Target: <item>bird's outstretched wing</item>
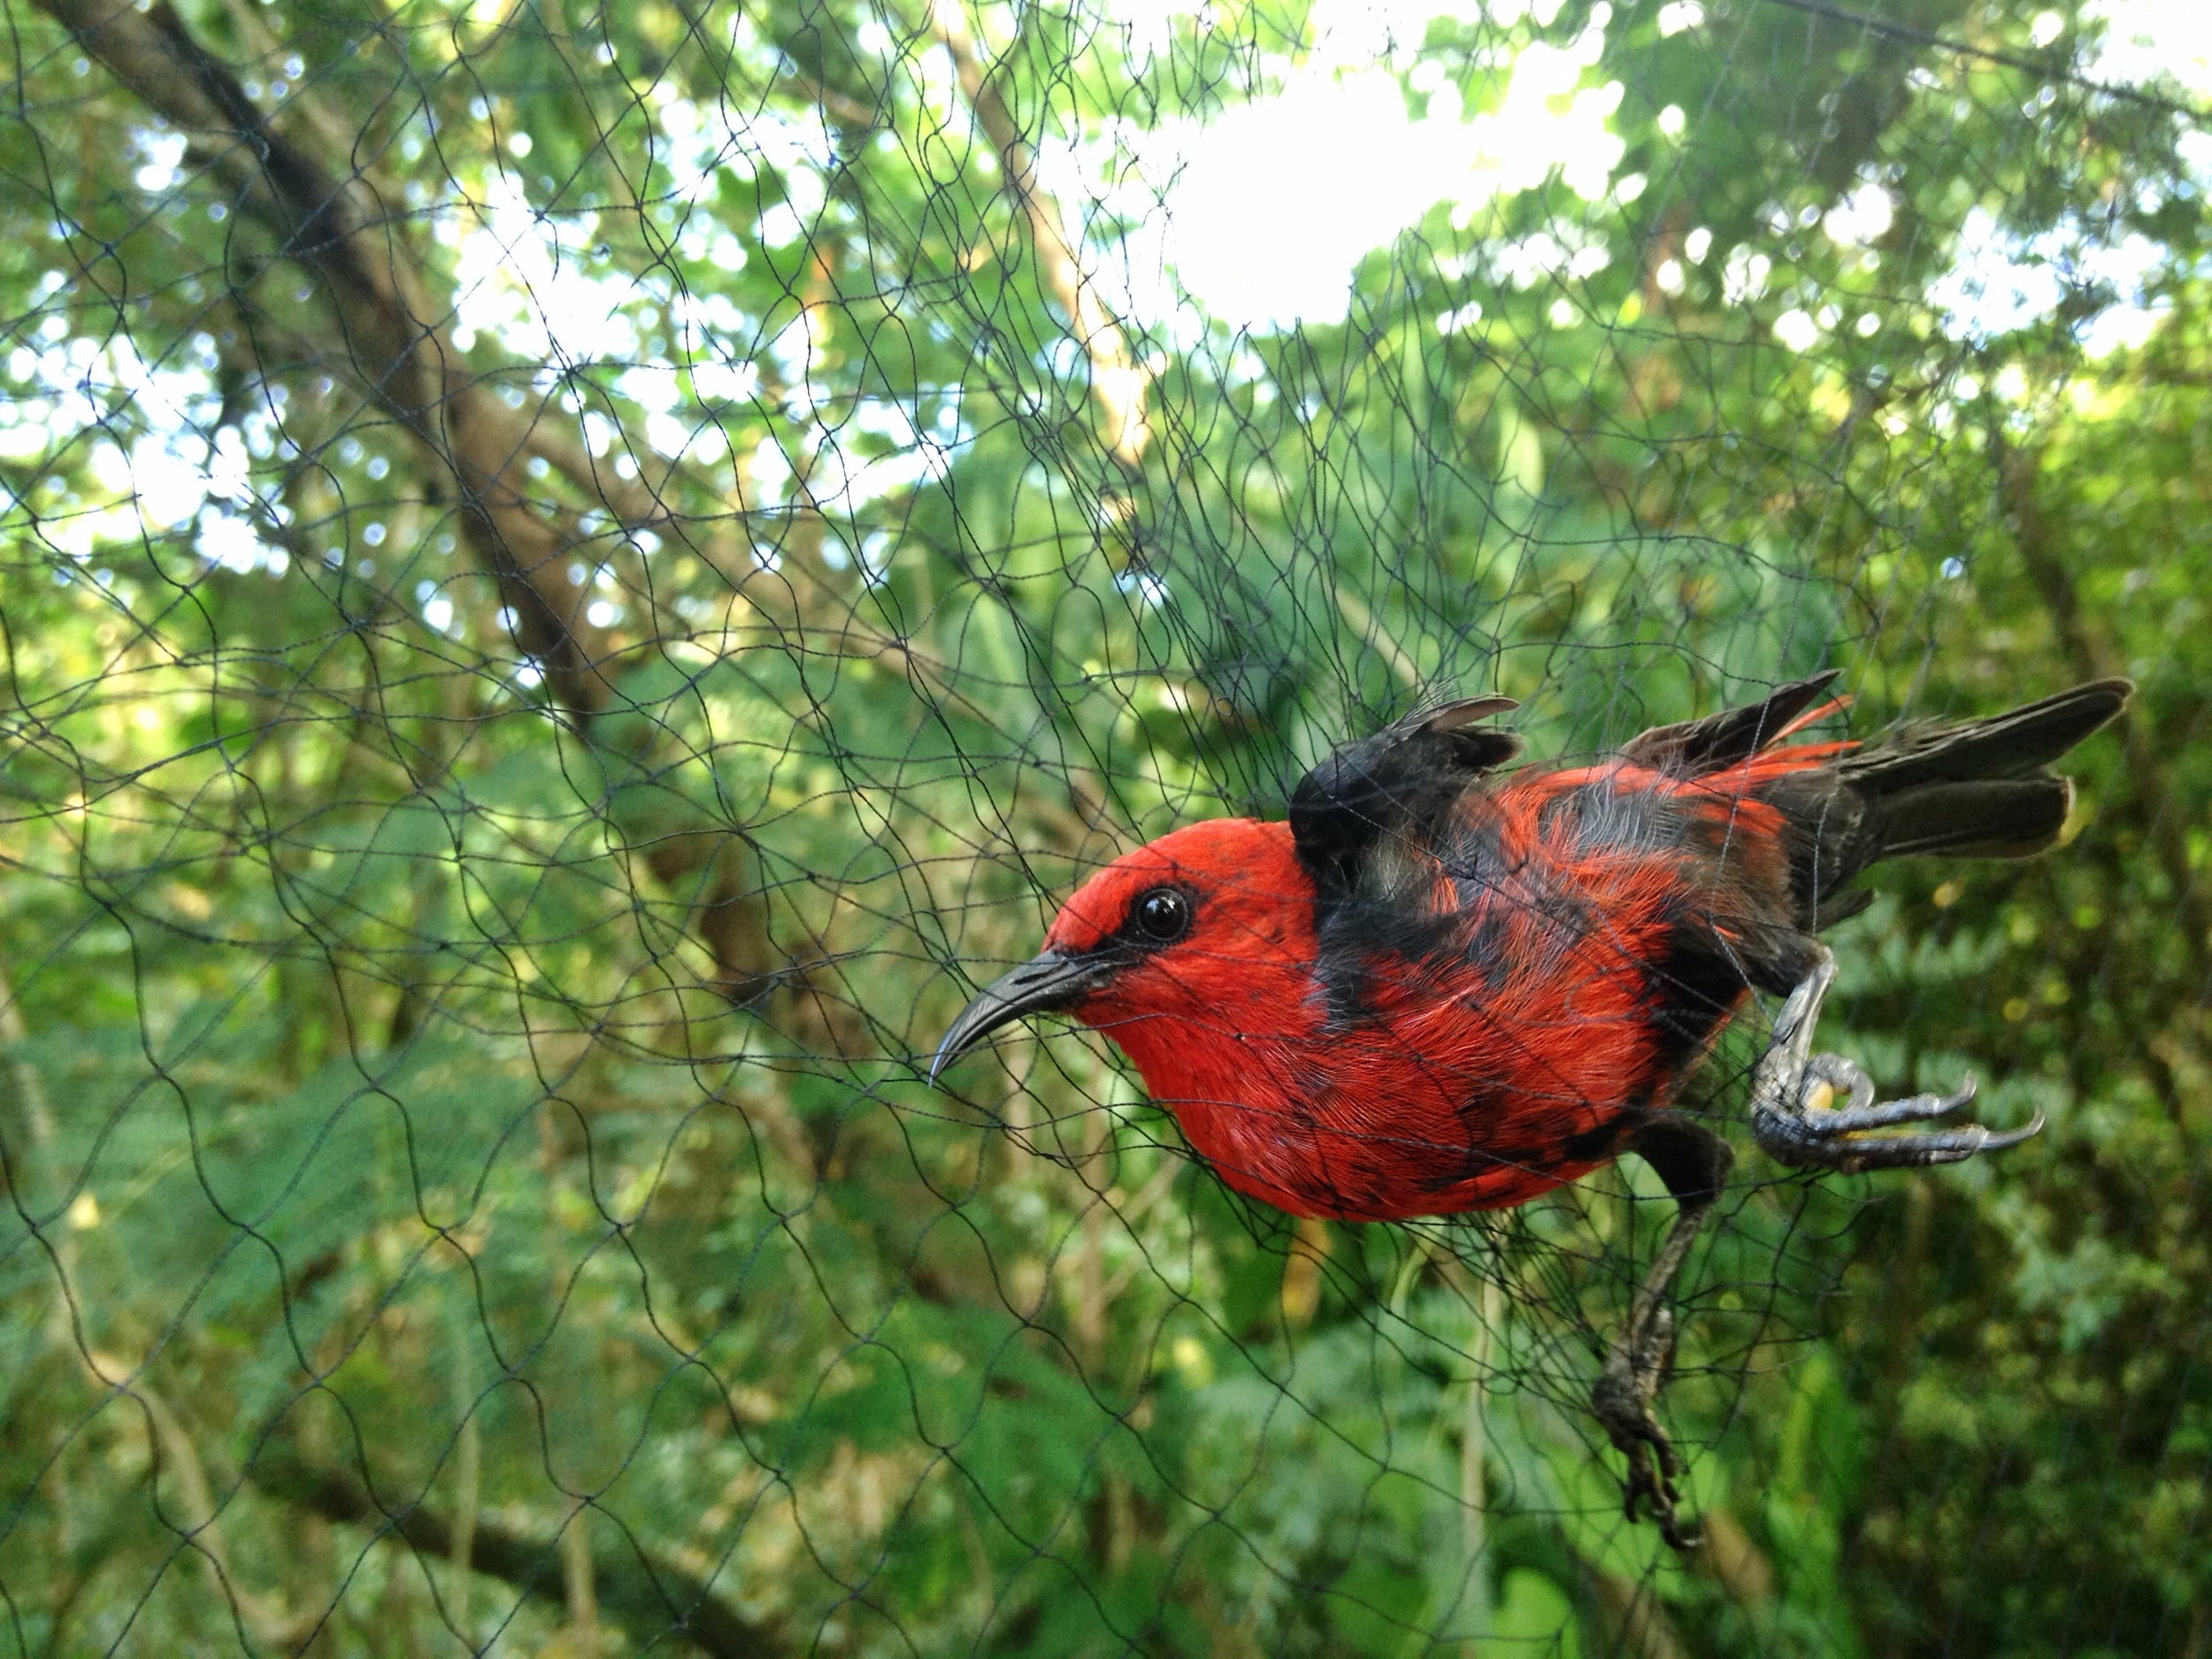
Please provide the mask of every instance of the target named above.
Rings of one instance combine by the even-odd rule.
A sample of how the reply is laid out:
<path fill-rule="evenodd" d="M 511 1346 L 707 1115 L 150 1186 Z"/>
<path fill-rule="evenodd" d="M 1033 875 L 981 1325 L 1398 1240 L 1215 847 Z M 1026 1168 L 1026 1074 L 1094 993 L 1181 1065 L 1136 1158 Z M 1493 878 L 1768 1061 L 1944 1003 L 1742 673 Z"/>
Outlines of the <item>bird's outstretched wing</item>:
<path fill-rule="evenodd" d="M 1779 687 L 1762 703 L 1732 709 L 1698 720 L 1650 729 L 1625 743 L 1619 753 L 1632 762 L 1681 775 L 1698 776 L 1737 765 L 1808 723 L 1807 713 L 1841 672 L 1831 670 Z"/>
<path fill-rule="evenodd" d="M 1288 818 L 1298 856 L 1324 893 L 1349 891 L 1356 884 L 1362 859 L 1385 837 L 1425 834 L 1446 820 L 1449 807 L 1478 776 L 1513 761 L 1523 749 L 1518 736 L 1477 723 L 1519 706 L 1512 699 L 1491 696 L 1462 700 L 1412 713 L 1370 737 L 1339 747 L 1305 775 L 1293 794 Z"/>

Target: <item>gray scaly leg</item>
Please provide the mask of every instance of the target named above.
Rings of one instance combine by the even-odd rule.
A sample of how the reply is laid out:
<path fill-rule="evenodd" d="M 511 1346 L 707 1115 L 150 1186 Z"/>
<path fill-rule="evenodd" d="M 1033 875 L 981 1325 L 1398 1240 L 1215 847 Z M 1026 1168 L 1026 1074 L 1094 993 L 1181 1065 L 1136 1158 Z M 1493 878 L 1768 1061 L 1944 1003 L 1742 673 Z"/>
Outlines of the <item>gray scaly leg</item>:
<path fill-rule="evenodd" d="M 1998 1133 L 1975 1123 L 1950 1129 L 1896 1133 L 1869 1133 L 1948 1116 L 1973 1101 L 1977 1086 L 1970 1076 L 1950 1094 L 1923 1094 L 1877 1103 L 1873 1083 L 1855 1064 L 1837 1055 L 1809 1052 L 1821 1004 L 1836 972 L 1833 956 L 1823 948 L 1815 966 L 1790 995 L 1774 1025 L 1771 1044 L 1755 1073 L 1751 1124 L 1754 1138 L 1768 1155 L 1790 1166 L 1853 1172 L 1875 1169 L 1920 1167 L 1960 1162 L 1978 1153 L 2014 1146 L 2040 1132 L 2042 1114 L 2023 1128 Z M 1840 1094 L 1845 1104 L 1831 1104 Z"/>
<path fill-rule="evenodd" d="M 1592 1391 L 1592 1411 L 1629 1463 L 1624 1508 L 1632 1522 L 1647 1505 L 1666 1541 L 1679 1551 L 1694 1548 L 1701 1540 L 1697 1530 L 1685 1527 L 1678 1515 L 1680 1459 L 1653 1409 L 1671 1364 L 1674 1320 L 1666 1304 L 1680 1267 L 1725 1180 L 1733 1156 L 1726 1142 L 1705 1125 L 1671 1110 L 1645 1120 L 1623 1143 L 1651 1164 L 1678 1204 L 1676 1218 L 1640 1286 L 1624 1326 Z"/>

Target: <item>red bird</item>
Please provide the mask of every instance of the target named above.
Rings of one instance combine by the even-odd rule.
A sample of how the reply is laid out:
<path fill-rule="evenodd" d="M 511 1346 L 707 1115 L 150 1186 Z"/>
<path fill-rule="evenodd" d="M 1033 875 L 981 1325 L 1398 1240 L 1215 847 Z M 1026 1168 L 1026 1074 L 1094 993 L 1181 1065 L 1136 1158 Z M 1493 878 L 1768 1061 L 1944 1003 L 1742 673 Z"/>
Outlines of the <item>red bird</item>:
<path fill-rule="evenodd" d="M 1856 1065 L 1809 1047 L 1834 961 L 1816 933 L 1871 901 L 1847 885 L 1881 858 L 1928 853 L 2024 858 L 2053 844 L 2072 803 L 2071 784 L 2044 767 L 2118 714 L 2133 688 L 2124 680 L 2093 682 L 1979 723 L 1904 727 L 1873 743 L 1786 741 L 1844 703 L 1821 700 L 1833 672 L 1784 686 L 1762 703 L 1644 733 L 1598 764 L 1496 772 L 1520 754 L 1519 740 L 1477 722 L 1517 705 L 1484 697 L 1419 712 L 1333 753 L 1299 783 L 1286 824 L 1233 818 L 1190 825 L 1113 861 L 1067 901 L 1038 956 L 987 987 L 947 1032 L 931 1077 L 993 1029 L 1025 1015 L 1060 1010 L 1114 1039 L 1205 1161 L 1233 1188 L 1296 1215 L 1377 1221 L 1516 1206 L 1632 1150 L 1655 1167 L 1679 1212 L 1593 1393 L 1594 1410 L 1629 1460 L 1628 1513 L 1647 1498 L 1670 1542 L 1689 1544 L 1675 1519 L 1677 1457 L 1651 1410 L 1672 1346 L 1668 1287 L 1732 1160 L 1727 1142 L 1674 1102 L 1686 1079 L 1755 990 L 1786 998 L 1753 1084 L 1753 1138 L 1785 1164 L 1843 1171 L 1945 1164 L 2027 1139 L 2041 1125 L 1873 1133 L 1957 1111 L 1975 1088 L 1881 1103 Z"/>

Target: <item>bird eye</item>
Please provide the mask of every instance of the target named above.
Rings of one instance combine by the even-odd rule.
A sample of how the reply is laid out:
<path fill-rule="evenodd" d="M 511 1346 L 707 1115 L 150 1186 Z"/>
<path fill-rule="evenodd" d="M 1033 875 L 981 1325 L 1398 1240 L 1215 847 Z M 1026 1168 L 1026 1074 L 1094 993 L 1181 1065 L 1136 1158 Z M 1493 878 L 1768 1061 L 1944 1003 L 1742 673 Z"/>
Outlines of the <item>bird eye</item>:
<path fill-rule="evenodd" d="M 1133 908 L 1131 918 L 1135 931 L 1147 943 L 1165 944 L 1179 939 L 1187 932 L 1191 920 L 1191 907 L 1187 895 L 1175 887 L 1160 887 L 1143 894 Z"/>

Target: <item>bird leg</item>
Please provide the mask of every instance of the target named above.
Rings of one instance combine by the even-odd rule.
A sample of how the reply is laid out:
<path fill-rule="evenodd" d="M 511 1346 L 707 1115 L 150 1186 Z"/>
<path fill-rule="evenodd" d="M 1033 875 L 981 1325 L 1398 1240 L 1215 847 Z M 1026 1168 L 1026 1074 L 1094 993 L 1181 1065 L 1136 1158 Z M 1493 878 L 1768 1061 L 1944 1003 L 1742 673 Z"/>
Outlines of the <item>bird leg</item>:
<path fill-rule="evenodd" d="M 1592 1391 L 1592 1412 L 1629 1462 L 1624 1508 L 1632 1523 L 1647 1502 L 1666 1542 L 1678 1550 L 1694 1549 L 1701 1540 L 1695 1529 L 1686 1531 L 1677 1513 L 1680 1458 L 1655 1414 L 1654 1403 L 1671 1369 L 1675 1322 L 1665 1303 L 1677 1274 L 1733 1162 L 1727 1142 L 1706 1126 L 1679 1113 L 1667 1112 L 1646 1119 L 1622 1144 L 1642 1156 L 1663 1179 L 1678 1205 L 1676 1219 L 1636 1294 L 1630 1314 Z"/>
<path fill-rule="evenodd" d="M 1770 1045 L 1755 1073 L 1751 1120 L 1753 1137 L 1767 1154 L 1787 1165 L 1853 1172 L 1873 1169 L 1919 1167 L 1960 1162 L 1979 1152 L 2016 1145 L 2039 1133 L 2045 1122 L 2040 1113 L 2025 1127 L 1999 1133 L 1975 1123 L 1942 1130 L 1884 1134 L 1868 1133 L 1945 1117 L 1970 1103 L 1977 1087 L 1970 1075 L 1949 1094 L 1921 1094 L 1877 1103 L 1874 1085 L 1860 1067 L 1840 1056 L 1809 1052 L 1821 1004 L 1835 974 L 1834 958 L 1821 948 L 1814 967 L 1791 993 L 1775 1022 Z"/>
<path fill-rule="evenodd" d="M 1786 1165 L 1845 1171 L 1938 1165 L 2020 1143 L 2040 1131 L 2042 1115 L 2020 1129 L 1998 1133 L 1974 1123 L 1942 1130 L 1876 1133 L 1951 1115 L 1975 1099 L 1975 1084 L 1970 1077 L 1953 1093 L 1876 1102 L 1874 1085 L 1861 1068 L 1839 1056 L 1810 1052 L 1820 1007 L 1836 973 L 1833 956 L 1817 946 L 1816 963 L 1786 1001 L 1753 1081 L 1752 1131 L 1762 1149 Z M 1679 1550 L 1696 1547 L 1700 1538 L 1678 1518 L 1679 1457 L 1655 1417 L 1654 1403 L 1671 1363 L 1675 1324 L 1666 1304 L 1673 1282 L 1731 1165 L 1727 1144 L 1702 1125 L 1676 1111 L 1647 1118 L 1621 1145 L 1651 1163 L 1679 1204 L 1678 1216 L 1636 1295 L 1626 1324 L 1593 1389 L 1592 1410 L 1630 1463 L 1624 1505 L 1632 1521 L 1647 1502 L 1667 1542 Z"/>

